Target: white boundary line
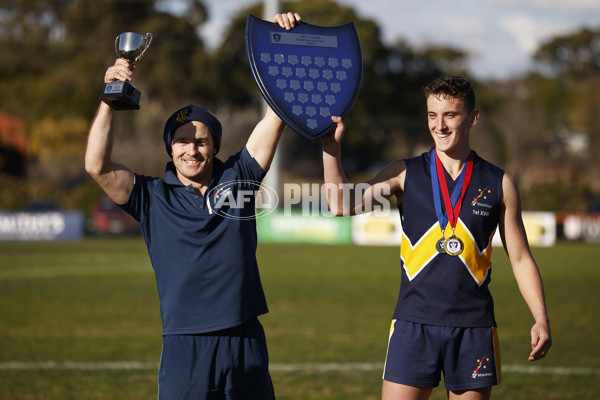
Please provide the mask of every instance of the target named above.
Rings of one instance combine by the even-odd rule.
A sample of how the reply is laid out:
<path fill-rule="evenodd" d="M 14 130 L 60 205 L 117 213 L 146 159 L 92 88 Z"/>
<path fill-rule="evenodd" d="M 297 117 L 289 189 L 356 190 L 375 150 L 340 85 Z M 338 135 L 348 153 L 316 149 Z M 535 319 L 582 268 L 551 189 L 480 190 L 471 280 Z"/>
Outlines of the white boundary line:
<path fill-rule="evenodd" d="M 146 263 L 139 263 L 123 267 L 113 267 L 109 266 L 101 267 L 91 267 L 82 265 L 78 266 L 73 266 L 46 268 L 39 267 L 4 270 L 0 270 L 0 281 L 7 280 L 38 279 L 66 277 L 83 277 L 101 275 L 99 276 L 112 275 L 120 275 L 136 273 L 146 273 L 151 274 L 153 271 L 150 265 Z"/>
<path fill-rule="evenodd" d="M 61 370 L 136 370 L 158 370 L 158 363 L 128 361 L 104 362 L 76 362 L 72 361 L 58 362 L 53 361 L 39 362 L 0 362 L 0 371 Z M 379 363 L 272 363 L 269 370 L 274 373 L 317 372 L 369 371 L 382 371 L 383 365 Z M 517 373 L 532 375 L 540 375 L 585 376 L 600 376 L 600 369 L 596 368 L 566 367 L 551 367 L 527 365 L 502 365 L 502 372 Z"/>
<path fill-rule="evenodd" d="M 159 364 L 153 363 L 146 363 L 131 361 L 103 362 L 75 362 L 71 361 L 61 362 L 48 361 L 42 362 L 20 362 L 4 362 L 0 363 L 0 371 L 3 370 L 136 370 L 157 369 Z"/>

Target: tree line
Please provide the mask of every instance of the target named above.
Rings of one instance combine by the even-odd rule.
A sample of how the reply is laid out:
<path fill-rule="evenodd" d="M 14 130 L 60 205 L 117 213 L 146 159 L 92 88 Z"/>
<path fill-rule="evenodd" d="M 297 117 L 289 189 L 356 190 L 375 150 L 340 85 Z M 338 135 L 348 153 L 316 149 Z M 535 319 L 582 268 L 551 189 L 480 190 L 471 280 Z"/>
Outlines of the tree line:
<path fill-rule="evenodd" d="M 160 138 L 162 125 L 171 111 L 187 103 L 202 104 L 217 112 L 233 147 L 241 145 L 260 116 L 262 101 L 248 65 L 244 40 L 246 15 L 262 16 L 262 1 L 238 12 L 225 33 L 217 50 L 209 51 L 197 32 L 211 18 L 201 0 L 188 0 L 180 17 L 164 11 L 160 0 L 5 0 L 0 6 L 0 121 L 4 114 L 21 121 L 27 140 L 27 150 L 22 155 L 23 169 L 14 169 L 15 147 L 0 133 L 0 178 L 6 189 L 0 195 L 0 208 L 18 208 L 35 198 L 54 197 L 66 208 L 84 207 L 99 193 L 93 189 L 82 168 L 87 131 L 97 106 L 105 69 L 115 60 L 113 41 L 121 31 L 152 32 L 155 39 L 138 65 L 133 82 L 142 93 L 141 111 L 119 113 L 115 126 L 117 137 L 114 157 L 127 160 L 129 166 L 143 173 L 161 175 L 166 157 Z M 363 77 L 359 96 L 346 122 L 349 128 L 343 151 L 350 172 L 375 168 L 395 158 L 412 156 L 432 145 L 425 124 L 425 104 L 421 88 L 429 79 L 444 74 L 462 74 L 475 81 L 482 118 L 473 135 L 473 144 L 480 154 L 505 168 L 519 179 L 527 209 L 583 211 L 600 192 L 600 182 L 593 172 L 599 167 L 600 97 L 594 93 L 600 82 L 600 29 L 583 28 L 577 32 L 549 40 L 536 51 L 534 71 L 504 82 L 478 81 L 467 74 L 468 54 L 460 49 L 433 46 L 416 48 L 402 39 L 392 44 L 383 44 L 378 23 L 330 0 L 283 2 L 283 9 L 293 9 L 314 25 L 334 26 L 353 21 L 359 34 L 363 56 Z M 320 179 L 319 146 L 290 133 L 285 135 L 280 149 L 283 169 L 288 179 Z"/>

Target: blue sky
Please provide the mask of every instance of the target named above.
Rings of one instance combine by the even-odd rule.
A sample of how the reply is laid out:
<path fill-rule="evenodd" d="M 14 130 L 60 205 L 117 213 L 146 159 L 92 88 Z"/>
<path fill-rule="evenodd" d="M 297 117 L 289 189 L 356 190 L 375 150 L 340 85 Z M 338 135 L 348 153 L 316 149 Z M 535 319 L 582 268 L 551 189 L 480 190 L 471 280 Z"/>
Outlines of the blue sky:
<path fill-rule="evenodd" d="M 502 79 L 514 76 L 529 69 L 531 65 L 531 55 L 544 41 L 555 36 L 572 33 L 584 27 L 600 29 L 600 0 L 370 0 L 336 0 L 341 4 L 354 8 L 360 16 L 374 19 L 381 28 L 383 41 L 391 43 L 400 38 L 415 46 L 426 44 L 447 45 L 463 50 L 469 54 L 469 72 L 479 79 Z M 242 8 L 258 2 L 257 0 L 203 0 L 209 9 L 210 21 L 200 32 L 209 46 L 213 47 L 217 45 L 222 32 L 226 29 L 229 18 Z"/>

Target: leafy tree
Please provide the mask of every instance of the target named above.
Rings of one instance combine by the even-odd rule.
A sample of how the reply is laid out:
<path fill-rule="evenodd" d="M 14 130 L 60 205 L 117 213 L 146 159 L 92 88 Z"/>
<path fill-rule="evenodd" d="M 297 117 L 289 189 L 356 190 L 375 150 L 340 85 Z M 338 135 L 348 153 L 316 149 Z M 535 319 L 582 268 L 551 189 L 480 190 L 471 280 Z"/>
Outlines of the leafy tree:
<path fill-rule="evenodd" d="M 0 4 L 0 43 L 3 47 L 3 54 L 0 60 L 0 107 L 31 121 L 50 113 L 55 116 L 70 115 L 93 115 L 104 70 L 115 56 L 113 42 L 118 33 L 129 31 L 141 32 L 154 31 L 155 39 L 146 57 L 151 59 L 148 63 L 149 95 L 156 94 L 171 96 L 175 95 L 175 90 L 193 90 L 184 78 L 190 76 L 195 62 L 204 55 L 204 47 L 195 30 L 197 25 L 205 22 L 206 12 L 204 5 L 198 0 L 188 0 L 185 16 L 179 19 L 165 12 L 157 11 L 156 5 L 160 1 L 90 0 L 44 0 L 33 2 L 22 0 L 10 0 Z"/>
<path fill-rule="evenodd" d="M 552 96 L 546 96 L 546 110 L 547 119 L 553 122 L 554 126 L 564 126 L 570 131 L 582 132 L 589 136 L 590 146 L 589 156 L 595 163 L 600 163 L 600 117 L 597 111 L 600 104 L 597 94 L 597 89 L 600 82 L 600 29 L 595 30 L 585 28 L 568 35 L 555 37 L 544 44 L 536 51 L 534 58 L 539 64 L 540 73 L 551 71 L 549 80 L 555 88 Z"/>
<path fill-rule="evenodd" d="M 538 49 L 534 55 L 534 59 L 539 63 L 542 70 L 550 72 L 553 76 L 562 75 L 566 75 L 574 77 L 583 75 L 586 76 L 600 73 L 600 29 L 594 30 L 586 28 L 569 35 L 555 37 L 546 42 Z"/>
<path fill-rule="evenodd" d="M 188 102 L 204 104 L 216 110 L 249 110 L 258 114 L 261 99 L 248 65 L 244 40 L 247 14 L 262 15 L 262 1 L 240 11 L 224 34 L 221 46 L 212 54 L 208 54 L 196 30 L 209 18 L 201 0 L 187 0 L 181 17 L 165 12 L 166 0 L 127 1 L 123 0 L 42 0 L 34 2 L 23 0 L 6 0 L 0 4 L 0 41 L 3 51 L 0 61 L 0 108 L 20 117 L 25 122 L 34 155 L 47 166 L 61 170 L 84 171 L 64 166 L 64 159 L 79 161 L 85 144 L 84 120 L 90 121 L 97 106 L 104 71 L 114 58 L 113 43 L 116 36 L 123 31 L 152 32 L 155 38 L 135 74 L 134 83 L 142 90 L 144 105 L 139 113 L 120 114 L 115 124 L 121 150 L 134 165 L 149 162 L 140 147 L 146 134 L 164 122 L 163 112 Z M 375 21 L 360 17 L 353 9 L 329 0 L 308 0 L 300 2 L 283 2 L 282 9 L 298 11 L 305 21 L 318 25 L 333 26 L 354 22 L 361 42 L 363 58 L 363 78 L 358 99 L 347 119 L 349 129 L 343 152 L 357 170 L 365 170 L 375 163 L 412 154 L 429 141 L 425 123 L 425 104 L 421 88 L 430 79 L 441 74 L 464 73 L 465 54 L 459 50 L 441 47 L 414 48 L 402 40 L 390 46 L 383 44 L 379 27 Z M 319 147 L 293 134 L 284 136 L 285 168 L 293 173 L 320 176 Z M 297 165 L 309 165 L 313 168 L 301 169 Z M 138 152 L 142 161 L 133 159 Z M 77 146 L 82 146 L 76 157 Z M 297 160 L 309 160 L 303 164 Z M 50 169 L 41 167 L 37 171 Z"/>
<path fill-rule="evenodd" d="M 57 118 L 50 116 L 46 116 L 34 125 L 32 129 L 32 139 L 29 144 L 29 154 L 37 159 L 41 162 L 47 162 L 60 157 L 62 159 L 71 161 L 81 165 L 83 159 L 86 140 L 86 134 L 89 127 L 89 121 L 85 118 L 81 117 L 75 118 Z M 71 166 L 77 168 L 77 164 Z"/>
<path fill-rule="evenodd" d="M 488 84 L 499 94 L 492 118 L 506 145 L 506 169 L 520 180 L 526 207 L 536 209 L 583 211 L 593 195 L 592 187 L 600 188 L 600 181 L 595 172 L 600 168 L 600 118 L 597 112 L 600 102 L 596 93 L 600 80 L 600 32 L 584 28 L 577 32 L 553 38 L 541 45 L 535 54 L 536 71 L 522 78 L 496 85 Z M 565 201 L 563 197 L 571 191 L 571 200 Z"/>

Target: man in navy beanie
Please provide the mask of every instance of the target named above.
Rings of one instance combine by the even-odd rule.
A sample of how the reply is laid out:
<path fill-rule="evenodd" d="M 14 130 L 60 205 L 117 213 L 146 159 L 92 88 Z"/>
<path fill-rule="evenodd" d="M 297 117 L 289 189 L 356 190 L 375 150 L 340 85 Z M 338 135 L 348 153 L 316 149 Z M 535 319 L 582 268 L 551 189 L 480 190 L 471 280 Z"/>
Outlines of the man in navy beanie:
<path fill-rule="evenodd" d="M 90 129 L 85 160 L 85 169 L 114 202 L 137 220 L 146 243 L 156 278 L 163 329 L 163 344 L 158 379 L 160 400 L 213 399 L 275 399 L 268 367 L 268 356 L 264 331 L 257 317 L 268 312 L 255 255 L 257 243 L 254 195 L 240 205 L 222 198 L 238 199 L 244 193 L 255 193 L 271 163 L 285 123 L 269 108 L 251 134 L 244 148 L 223 162 L 215 157 L 221 146 L 222 128 L 216 117 L 206 108 L 188 104 L 171 115 L 164 126 L 163 135 L 166 151 L 173 160 L 167 163 L 164 179 L 140 175 L 111 160 L 113 136 L 111 127 L 114 111 L 102 101 Z M 133 71 L 126 59 L 119 59 L 105 72 L 105 82 L 130 81 Z M 274 22 L 289 30 L 301 21 L 298 13 L 276 14 Z"/>
<path fill-rule="evenodd" d="M 222 131 L 222 126 L 216 117 L 206 108 L 189 104 L 178 110 L 170 116 L 165 124 L 163 138 L 167 153 L 172 156 L 171 144 L 175 131 L 181 126 L 189 122 L 194 121 L 202 122 L 207 127 L 211 134 L 216 152 L 220 150 Z"/>

